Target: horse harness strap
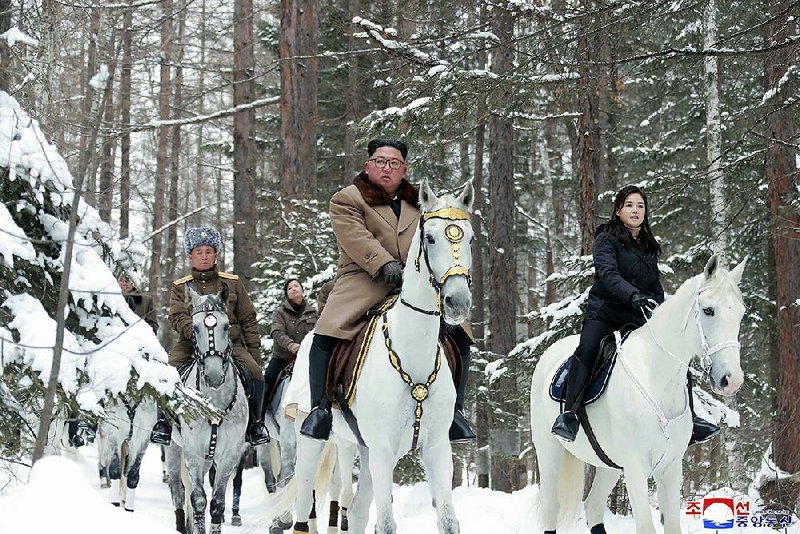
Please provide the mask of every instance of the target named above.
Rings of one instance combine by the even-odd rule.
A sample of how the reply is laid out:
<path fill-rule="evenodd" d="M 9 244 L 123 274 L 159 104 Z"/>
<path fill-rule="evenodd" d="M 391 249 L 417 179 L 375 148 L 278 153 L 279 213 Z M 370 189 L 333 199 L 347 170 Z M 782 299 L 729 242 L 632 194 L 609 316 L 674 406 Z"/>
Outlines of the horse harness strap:
<path fill-rule="evenodd" d="M 123 404 L 125 405 L 129 422 L 129 433 L 127 438 L 129 441 L 132 437 L 134 429 L 134 421 L 136 410 L 140 404 L 141 400 L 132 405 L 128 404 L 128 402 L 123 399 Z"/>
<path fill-rule="evenodd" d="M 234 389 L 234 393 L 229 403 L 220 416 L 214 419 L 209 419 L 207 420 L 211 428 L 211 432 L 208 451 L 207 450 L 206 459 L 213 459 L 215 454 L 217 443 L 217 439 L 219 426 L 227 415 L 231 412 L 235 404 L 237 398 L 238 384 Z"/>
<path fill-rule="evenodd" d="M 603 463 L 612 468 L 622 470 L 623 468 L 614 462 L 610 458 L 601 447 L 590 423 L 586 411 L 585 406 L 581 405 L 576 414 L 583 428 L 587 438 L 594 451 Z"/>
<path fill-rule="evenodd" d="M 437 349 L 434 369 L 428 377 L 425 383 L 415 383 L 408 374 L 403 370 L 401 360 L 398 354 L 392 348 L 387 319 L 387 315 L 385 312 L 382 317 L 383 323 L 382 329 L 391 365 L 399 374 L 401 378 L 410 388 L 410 392 L 411 396 L 416 403 L 414 427 L 413 428 L 412 450 L 416 449 L 418 445 L 420 428 L 423 411 L 423 403 L 429 395 L 429 390 L 431 386 L 436 379 L 441 366 L 441 346 L 437 343 Z"/>

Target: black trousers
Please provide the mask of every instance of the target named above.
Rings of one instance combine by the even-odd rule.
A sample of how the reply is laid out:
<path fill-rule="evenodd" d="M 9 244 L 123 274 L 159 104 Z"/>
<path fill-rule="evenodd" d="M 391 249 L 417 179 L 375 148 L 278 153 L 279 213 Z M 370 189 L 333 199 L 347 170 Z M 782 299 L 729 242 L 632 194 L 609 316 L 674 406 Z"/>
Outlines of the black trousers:
<path fill-rule="evenodd" d="M 280 374 L 290 363 L 289 361 L 281 358 L 273 357 L 270 360 L 264 373 L 265 390 L 267 395 L 270 395 L 275 385 Z"/>
<path fill-rule="evenodd" d="M 593 369 L 596 361 L 597 361 L 600 343 L 603 338 L 622 327 L 622 325 L 611 323 L 601 320 L 586 318 L 583 322 L 578 346 L 575 352 L 575 356 L 584 366 L 589 374 Z"/>

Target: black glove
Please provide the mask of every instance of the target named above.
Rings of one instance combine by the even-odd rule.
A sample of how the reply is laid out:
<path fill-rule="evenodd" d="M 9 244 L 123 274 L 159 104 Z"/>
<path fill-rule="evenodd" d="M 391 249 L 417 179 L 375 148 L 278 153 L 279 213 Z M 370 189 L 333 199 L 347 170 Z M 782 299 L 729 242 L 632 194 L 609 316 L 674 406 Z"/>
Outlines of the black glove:
<path fill-rule="evenodd" d="M 637 291 L 632 294 L 630 299 L 630 303 L 636 310 L 641 309 L 645 313 L 648 318 L 651 316 L 653 311 L 657 305 L 657 303 L 642 292 Z"/>
<path fill-rule="evenodd" d="M 398 287 L 402 285 L 403 269 L 401 265 L 396 261 L 391 261 L 381 267 L 379 271 L 379 275 L 382 280 L 387 283 L 392 284 Z"/>

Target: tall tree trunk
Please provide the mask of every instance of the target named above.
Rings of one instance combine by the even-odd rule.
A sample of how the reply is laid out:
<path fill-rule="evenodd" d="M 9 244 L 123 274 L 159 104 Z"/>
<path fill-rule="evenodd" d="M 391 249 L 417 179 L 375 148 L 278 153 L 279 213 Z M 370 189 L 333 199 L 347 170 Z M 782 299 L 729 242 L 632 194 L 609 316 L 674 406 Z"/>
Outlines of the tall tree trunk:
<path fill-rule="evenodd" d="M 352 53 L 348 54 L 348 77 L 346 111 L 347 122 L 345 136 L 345 171 L 342 185 L 348 185 L 358 172 L 355 142 L 356 138 L 356 125 L 361 116 L 359 104 L 361 97 L 359 90 L 359 70 L 358 55 L 353 53 L 359 46 L 359 42 L 351 25 L 348 35 L 348 51 Z M 361 14 L 360 0 L 348 0 L 349 20 Z"/>
<path fill-rule="evenodd" d="M 92 128 L 94 115 L 93 108 L 95 101 L 95 90 L 88 84 L 97 72 L 97 37 L 100 31 L 100 9 L 96 7 L 90 7 L 90 23 L 87 47 L 87 54 L 86 69 L 84 77 L 85 82 L 82 87 L 83 98 L 81 105 L 81 135 L 79 143 L 79 150 L 80 154 L 78 174 L 83 176 L 88 173 L 95 155 L 96 147 L 89 140 Z M 83 183 L 86 190 L 85 198 L 90 203 L 94 203 L 95 176 L 87 176 Z"/>
<path fill-rule="evenodd" d="M 108 71 L 108 77 L 105 88 L 105 93 L 107 94 L 104 112 L 104 123 L 105 133 L 103 140 L 100 162 L 100 177 L 97 195 L 98 209 L 101 219 L 110 223 L 113 200 L 113 194 L 115 163 L 116 135 L 114 128 L 114 117 L 115 113 L 114 100 L 114 77 L 116 72 L 117 56 L 116 44 L 118 15 L 114 14 L 109 18 L 109 24 L 111 35 L 106 52 Z"/>
<path fill-rule="evenodd" d="M 796 114 L 788 103 L 797 84 L 791 77 L 786 79 L 788 69 L 797 59 L 798 47 L 797 43 L 770 51 L 765 58 L 766 91 L 775 91 L 765 102 L 766 124 L 768 139 L 766 159 L 766 179 L 768 186 L 770 211 L 772 215 L 772 238 L 774 242 L 777 319 L 777 337 L 780 372 L 778 395 L 777 427 L 773 448 L 775 465 L 785 472 L 795 474 L 800 472 L 800 393 L 800 336 L 797 331 L 800 320 L 800 241 L 796 233 L 800 225 L 800 215 L 795 205 L 800 181 L 793 144 L 796 140 Z M 772 12 L 784 14 L 768 25 L 766 46 L 784 42 L 797 32 L 796 18 L 789 19 L 789 1 L 782 0 L 771 5 Z M 788 490 L 790 497 L 781 504 L 794 506 L 800 492 L 800 483 L 796 482 L 784 488 L 784 496 Z"/>
<path fill-rule="evenodd" d="M 0 90 L 8 92 L 10 88 L 12 79 L 11 76 L 11 59 L 10 49 L 6 40 L 0 40 Z M 0 0 L 0 34 L 4 33 L 11 28 L 12 16 L 12 5 L 11 0 Z"/>
<path fill-rule="evenodd" d="M 578 120 L 577 141 L 579 153 L 581 249 L 581 255 L 591 254 L 597 220 L 597 215 L 595 203 L 597 194 L 605 189 L 607 182 L 606 132 L 608 127 L 608 73 L 606 65 L 610 60 L 610 50 L 605 27 L 606 9 L 598 9 L 598 0 L 581 0 L 585 13 L 580 19 L 578 45 L 581 65 L 580 69 L 581 79 L 579 85 L 581 115 Z"/>
<path fill-rule="evenodd" d="M 170 104 L 172 87 L 171 74 L 173 35 L 173 0 L 162 0 L 161 43 L 160 67 L 159 110 L 160 121 L 168 121 L 170 117 Z M 158 145 L 156 163 L 156 182 L 153 203 L 153 231 L 160 230 L 164 223 L 164 208 L 168 168 L 168 151 L 170 139 L 170 127 L 161 125 L 158 131 Z M 153 236 L 152 242 L 149 278 L 149 286 L 155 309 L 159 307 L 161 288 L 161 278 L 162 246 L 163 240 L 162 233 Z"/>
<path fill-rule="evenodd" d="M 252 266 L 256 258 L 256 170 L 255 113 L 254 109 L 244 109 L 234 114 L 234 216 L 233 235 L 234 269 L 247 283 L 252 277 Z M 253 78 L 255 66 L 253 32 L 253 0 L 235 0 L 234 9 L 234 106 L 243 106 L 253 102 L 255 85 Z"/>
<path fill-rule="evenodd" d="M 130 126 L 132 53 L 133 0 L 128 0 L 128 6 L 125 11 L 123 20 L 122 41 L 122 59 L 121 63 L 119 96 L 120 104 L 120 127 L 121 131 L 120 144 L 120 236 L 124 238 L 128 236 L 130 231 Z"/>
<path fill-rule="evenodd" d="M 282 0 L 279 51 L 281 70 L 281 162 L 280 169 L 282 193 L 286 196 L 313 195 L 316 189 L 317 98 L 318 86 L 318 61 L 316 56 L 318 44 L 318 20 L 319 0 Z"/>
<path fill-rule="evenodd" d="M 490 196 L 488 229 L 489 233 L 489 264 L 492 275 L 489 279 L 490 294 L 489 347 L 496 357 L 505 357 L 515 344 L 517 288 L 516 284 L 515 223 L 515 197 L 513 163 L 513 131 L 511 119 L 501 115 L 511 97 L 511 87 L 501 79 L 513 68 L 513 17 L 509 11 L 496 6 L 491 15 L 492 32 L 499 38 L 499 43 L 492 51 L 492 70 L 500 79 L 490 104 L 492 112 L 490 120 Z M 506 451 L 492 450 L 492 489 L 509 492 L 515 489 L 513 457 Z M 492 393 L 498 405 L 506 409 L 506 418 L 512 413 L 506 398 L 509 390 L 508 378 L 503 377 L 495 382 Z M 500 434 L 511 435 L 517 428 L 516 421 L 507 420 L 502 430 L 493 424 L 493 442 L 498 444 Z"/>
<path fill-rule="evenodd" d="M 179 200 L 182 138 L 181 133 L 181 126 L 177 123 L 172 129 L 168 207 L 167 221 L 170 225 L 166 233 L 165 276 L 172 278 L 175 274 L 177 246 L 177 232 L 178 226 L 176 222 L 179 212 L 178 206 Z M 182 64 L 184 57 L 184 40 L 187 10 L 184 5 L 178 7 L 178 25 L 174 83 L 174 95 L 172 109 L 172 118 L 177 119 L 182 118 L 183 108 L 183 73 Z"/>
<path fill-rule="evenodd" d="M 537 150 L 544 181 L 545 211 L 546 215 L 545 234 L 545 271 L 546 279 L 553 273 L 555 269 L 553 249 L 553 237 L 559 234 L 555 233 L 555 217 L 554 178 L 550 162 L 545 125 L 542 125 L 542 129 L 537 132 Z M 545 305 L 555 302 L 556 288 L 555 284 L 546 281 Z"/>
<path fill-rule="evenodd" d="M 202 0 L 200 8 L 200 66 L 198 77 L 198 99 L 197 108 L 200 115 L 204 115 L 205 93 L 205 74 L 206 52 L 206 0 Z M 201 206 L 203 201 L 204 175 L 205 171 L 204 156 L 204 122 L 197 125 L 197 152 L 195 174 L 194 197 L 194 203 L 196 208 Z M 192 226 L 199 226 L 203 215 L 202 213 L 198 213 L 190 217 L 189 224 Z"/>

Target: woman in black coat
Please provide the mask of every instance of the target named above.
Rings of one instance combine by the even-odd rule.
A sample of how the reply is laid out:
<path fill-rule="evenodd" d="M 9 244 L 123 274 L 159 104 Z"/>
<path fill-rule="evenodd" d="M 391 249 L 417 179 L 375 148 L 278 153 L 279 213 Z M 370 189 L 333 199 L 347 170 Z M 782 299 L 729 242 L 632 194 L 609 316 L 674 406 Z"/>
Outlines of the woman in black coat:
<path fill-rule="evenodd" d="M 658 269 L 658 256 L 662 251 L 651 231 L 647 215 L 647 201 L 644 192 L 635 186 L 626 186 L 617 193 L 609 223 L 598 228 L 593 249 L 595 279 L 589 293 L 587 310 L 584 317 L 579 343 L 570 366 L 566 386 L 564 412 L 558 416 L 552 428 L 553 433 L 568 441 L 574 441 L 580 424 L 576 412 L 580 406 L 582 394 L 597 359 L 601 339 L 628 324 L 639 327 L 645 324 L 644 314 L 650 315 L 654 307 L 664 302 L 664 295 Z M 719 427 L 695 416 L 692 407 L 693 421 L 692 443 L 707 441 L 720 431 Z M 691 375 L 688 375 L 689 399 L 692 406 Z"/>

